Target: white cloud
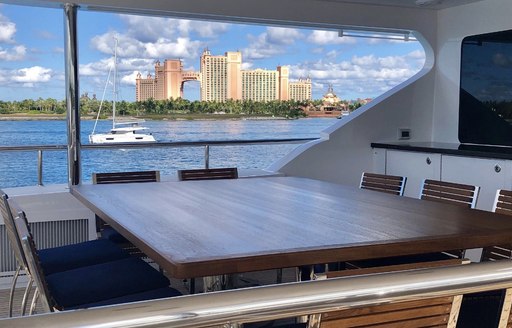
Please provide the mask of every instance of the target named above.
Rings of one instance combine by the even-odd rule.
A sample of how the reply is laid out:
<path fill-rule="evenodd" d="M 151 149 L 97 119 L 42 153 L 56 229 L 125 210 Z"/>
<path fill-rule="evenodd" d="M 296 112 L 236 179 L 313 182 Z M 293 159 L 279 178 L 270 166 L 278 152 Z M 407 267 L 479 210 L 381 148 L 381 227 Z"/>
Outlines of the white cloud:
<path fill-rule="evenodd" d="M 197 58 L 201 49 L 205 46 L 201 41 L 194 41 L 189 38 L 183 37 L 178 37 L 175 41 L 167 39 L 159 39 L 153 43 L 147 43 L 143 46 L 145 47 L 144 57 L 155 58 Z"/>
<path fill-rule="evenodd" d="M 127 26 L 126 30 L 128 31 L 125 34 L 142 42 L 150 42 L 162 37 L 172 37 L 176 32 L 177 28 L 175 20 L 167 18 L 143 16 L 124 15 L 120 15 L 121 18 Z"/>
<path fill-rule="evenodd" d="M 297 29 L 290 28 L 274 27 L 267 27 L 267 39 L 269 43 L 276 44 L 287 44 L 285 45 L 293 44 L 297 40 L 303 37 L 302 33 Z"/>
<path fill-rule="evenodd" d="M 244 62 L 246 61 L 242 62 L 242 64 L 241 69 L 244 70 L 249 70 L 253 68 L 253 63 L 251 62 Z"/>
<path fill-rule="evenodd" d="M 109 71 L 112 66 L 113 68 L 113 61 L 112 57 L 107 59 L 103 59 L 99 61 L 91 63 L 85 64 L 80 65 L 79 70 L 79 74 L 82 76 L 96 76 L 101 75 L 107 77 Z"/>
<path fill-rule="evenodd" d="M 19 69 L 10 73 L 12 74 L 11 81 L 22 84 L 22 86 L 27 87 L 34 87 L 36 84 L 41 83 L 50 82 L 53 73 L 51 69 L 38 66 L 33 66 L 33 67 Z"/>
<path fill-rule="evenodd" d="M 125 75 L 134 71 L 140 71 L 143 75 L 147 75 L 150 71 L 153 75 L 154 67 L 154 61 L 149 59 L 133 58 L 118 58 L 118 63 L 117 68 L 119 76 Z M 99 61 L 81 65 L 79 68 L 80 75 L 86 77 L 96 76 L 101 79 L 106 80 L 108 76 L 108 73 L 113 66 L 113 58 L 107 58 Z"/>
<path fill-rule="evenodd" d="M 1 14 L 0 15 L 0 43 L 14 43 L 14 36 L 16 32 L 16 24 L 12 22 L 5 16 Z"/>
<path fill-rule="evenodd" d="M 200 50 L 205 47 L 204 42 L 192 40 L 187 37 L 179 37 L 172 39 L 162 37 L 150 42 L 142 42 L 125 34 L 120 34 L 113 31 L 96 36 L 91 39 L 92 47 L 106 54 L 113 55 L 115 46 L 114 38 L 118 38 L 118 46 L 117 51 L 118 57 L 130 57 L 145 58 L 154 60 L 171 58 L 196 59 L 199 55 Z"/>
<path fill-rule="evenodd" d="M 5 49 L 1 47 L 0 48 L 0 60 L 11 61 L 19 61 L 24 59 L 26 54 L 26 47 L 21 45 L 17 46 L 15 46 L 10 49 Z"/>
<path fill-rule="evenodd" d="M 132 71 L 131 73 L 121 76 L 121 84 L 126 85 L 130 85 L 135 86 L 136 83 L 135 83 L 137 75 L 140 72 L 138 71 Z"/>
<path fill-rule="evenodd" d="M 192 34 L 196 34 L 201 37 L 206 38 L 218 38 L 225 32 L 229 30 L 230 24 L 217 22 L 200 21 L 196 21 L 181 19 L 166 18 L 142 16 L 122 15 L 121 18 L 127 26 L 127 35 L 143 42 L 153 42 L 160 38 L 187 37 Z"/>
<path fill-rule="evenodd" d="M 380 57 L 373 54 L 362 56 L 353 56 L 350 60 L 336 61 L 329 58 L 324 58 L 315 62 L 296 65 L 290 68 L 291 79 L 295 79 L 308 76 L 312 78 L 314 84 L 314 88 L 321 94 L 325 93 L 329 84 L 333 84 L 335 91 L 339 97 L 343 98 L 346 94 L 359 94 L 365 97 L 375 97 L 404 81 L 420 70 L 423 61 L 419 61 L 422 57 L 420 53 L 413 52 L 408 54 L 400 56 L 386 56 Z"/>
<path fill-rule="evenodd" d="M 188 36 L 193 33 L 197 33 L 200 37 L 207 38 L 216 38 L 228 30 L 230 25 L 225 23 L 202 21 L 181 20 L 175 19 L 169 19 L 177 23 L 178 30 L 182 36 Z"/>
<path fill-rule="evenodd" d="M 303 38 L 303 34 L 298 29 L 275 27 L 268 27 L 265 32 L 262 33 L 257 36 L 248 35 L 248 39 L 250 43 L 249 47 L 242 50 L 244 58 L 249 60 L 254 59 L 260 59 L 267 58 L 285 53 L 288 47 L 294 44 L 296 40 Z"/>
<path fill-rule="evenodd" d="M 357 43 L 357 39 L 353 37 L 346 36 L 342 37 L 339 36 L 338 32 L 332 31 L 315 30 L 307 37 L 307 41 L 314 44 L 323 45 L 330 45 L 349 44 L 353 44 Z"/>
<path fill-rule="evenodd" d="M 333 59 L 337 57 L 338 55 L 338 51 L 334 50 L 332 50 L 328 52 L 324 55 L 328 58 Z"/>
<path fill-rule="evenodd" d="M 424 60 L 425 59 L 425 55 L 424 51 L 416 50 L 410 53 L 406 56 L 412 59 L 420 59 Z"/>

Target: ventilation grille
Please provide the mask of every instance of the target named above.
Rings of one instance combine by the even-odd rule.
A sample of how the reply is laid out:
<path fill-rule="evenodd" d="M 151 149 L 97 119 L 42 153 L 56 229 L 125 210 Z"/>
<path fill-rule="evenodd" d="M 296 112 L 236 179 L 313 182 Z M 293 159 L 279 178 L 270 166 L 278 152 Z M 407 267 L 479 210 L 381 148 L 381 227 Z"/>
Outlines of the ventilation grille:
<path fill-rule="evenodd" d="M 38 249 L 41 249 L 55 247 L 82 242 L 88 240 L 88 219 L 77 219 L 75 220 L 39 222 L 31 222 L 30 227 L 32 232 Z M 11 271 L 16 270 L 17 263 L 9 242 L 7 236 L 5 225 L 0 225 L 0 272 Z"/>

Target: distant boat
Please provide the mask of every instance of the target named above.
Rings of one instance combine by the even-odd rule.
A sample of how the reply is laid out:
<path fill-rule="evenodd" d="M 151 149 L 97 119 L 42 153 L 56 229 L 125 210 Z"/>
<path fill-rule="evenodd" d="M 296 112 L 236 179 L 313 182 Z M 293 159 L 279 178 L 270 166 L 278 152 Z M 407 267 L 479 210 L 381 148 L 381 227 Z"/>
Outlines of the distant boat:
<path fill-rule="evenodd" d="M 148 130 L 148 128 L 140 126 L 140 123 L 144 123 L 144 119 L 139 121 L 121 122 L 114 122 L 113 128 L 107 133 L 100 134 L 96 134 L 92 133 L 89 137 L 89 142 L 92 144 L 117 143 L 147 142 L 156 142 L 155 138 L 151 134 L 147 133 L 140 133 L 141 131 Z"/>
<path fill-rule="evenodd" d="M 337 119 L 341 119 L 345 116 L 347 116 L 351 113 L 347 110 L 343 110 L 339 116 L 338 115 Z"/>
<path fill-rule="evenodd" d="M 116 86 L 117 78 L 117 49 L 118 41 L 116 37 L 115 41 L 114 60 L 113 71 L 114 69 L 113 86 L 112 129 L 107 133 L 100 133 L 96 134 L 95 132 L 101 111 L 107 87 L 110 81 L 110 77 L 112 70 L 111 66 L 100 105 L 92 133 L 89 136 L 89 142 L 92 144 L 119 143 L 123 143 L 156 142 L 155 138 L 149 133 L 143 133 L 141 132 L 149 129 L 140 125 L 145 120 L 141 120 L 118 122 L 116 120 L 116 112 L 117 90 Z"/>

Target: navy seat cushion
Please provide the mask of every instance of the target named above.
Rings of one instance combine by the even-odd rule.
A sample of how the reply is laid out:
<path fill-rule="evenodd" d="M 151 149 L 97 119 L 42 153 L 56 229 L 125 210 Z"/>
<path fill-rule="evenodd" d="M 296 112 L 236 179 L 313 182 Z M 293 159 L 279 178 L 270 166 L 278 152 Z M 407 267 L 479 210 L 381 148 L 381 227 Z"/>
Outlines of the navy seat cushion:
<path fill-rule="evenodd" d="M 167 298 L 171 297 L 182 296 L 182 293 L 175 289 L 170 287 L 158 288 L 160 289 L 151 290 L 139 293 L 127 295 L 120 297 L 115 298 L 93 303 L 84 304 L 74 307 L 67 309 L 78 309 L 119 304 L 149 300 Z"/>
<path fill-rule="evenodd" d="M 52 248 L 39 250 L 38 254 L 44 274 L 46 275 L 78 268 L 123 259 L 131 256 L 127 252 L 114 243 L 107 240 L 100 239 L 81 243 Z"/>
<path fill-rule="evenodd" d="M 135 258 L 129 258 L 121 260 L 100 264 L 52 274 L 46 277 L 48 288 L 58 307 L 64 309 L 82 304 L 94 303 L 127 295 L 134 294 L 170 286 L 170 281 L 166 277 L 141 259 Z"/>
<path fill-rule="evenodd" d="M 395 265 L 399 265 L 412 263 L 423 262 L 428 262 L 444 260 L 455 259 L 454 258 L 440 252 L 435 252 L 437 253 L 420 254 L 400 256 L 367 260 L 353 261 L 350 262 L 361 268 L 375 267 Z"/>
<path fill-rule="evenodd" d="M 120 243 L 128 243 L 128 240 L 124 237 L 121 234 L 111 227 L 105 227 L 101 232 L 101 238 L 107 240 L 111 241 L 111 242 L 119 244 Z"/>

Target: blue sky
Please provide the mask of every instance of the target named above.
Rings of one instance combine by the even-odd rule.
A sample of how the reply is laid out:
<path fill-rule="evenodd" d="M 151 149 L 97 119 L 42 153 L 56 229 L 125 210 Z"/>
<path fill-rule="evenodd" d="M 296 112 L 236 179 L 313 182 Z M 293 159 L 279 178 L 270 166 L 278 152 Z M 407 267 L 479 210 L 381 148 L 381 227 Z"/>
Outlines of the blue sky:
<path fill-rule="evenodd" d="M 326 92 L 329 84 L 333 85 L 334 92 L 342 99 L 373 98 L 408 78 L 422 67 L 424 60 L 424 52 L 419 42 L 412 41 L 408 42 L 366 38 L 339 37 L 337 31 L 332 31 L 200 21 L 79 11 L 78 18 L 80 88 L 82 93 L 96 94 L 100 99 L 112 60 L 115 35 L 119 39 L 118 54 L 118 67 L 120 79 L 120 99 L 133 101 L 135 97 L 135 76 L 140 71 L 144 76 L 154 72 L 154 61 L 178 58 L 183 59 L 184 69 L 199 70 L 199 57 L 206 47 L 215 55 L 221 55 L 228 51 L 242 51 L 244 69 L 276 69 L 277 65 L 289 66 L 291 80 L 310 77 L 313 83 L 313 99 L 319 99 Z M 34 8 L 0 4 L 0 100 L 6 101 L 43 98 L 64 99 L 63 12 L 58 9 Z M 199 83 L 186 83 L 184 98 L 195 100 L 199 97 Z"/>

